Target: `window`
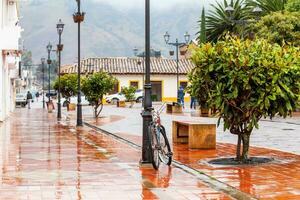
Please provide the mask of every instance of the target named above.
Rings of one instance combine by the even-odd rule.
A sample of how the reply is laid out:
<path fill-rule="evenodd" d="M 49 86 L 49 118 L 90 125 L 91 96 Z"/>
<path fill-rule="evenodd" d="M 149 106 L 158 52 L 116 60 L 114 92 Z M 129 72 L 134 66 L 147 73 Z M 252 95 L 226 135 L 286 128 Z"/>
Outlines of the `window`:
<path fill-rule="evenodd" d="M 119 92 L 119 82 L 118 82 L 114 85 L 114 89 L 108 94 L 115 94 Z"/>
<path fill-rule="evenodd" d="M 138 89 L 139 87 L 139 82 L 137 81 L 130 81 L 130 86 L 134 87 Z"/>

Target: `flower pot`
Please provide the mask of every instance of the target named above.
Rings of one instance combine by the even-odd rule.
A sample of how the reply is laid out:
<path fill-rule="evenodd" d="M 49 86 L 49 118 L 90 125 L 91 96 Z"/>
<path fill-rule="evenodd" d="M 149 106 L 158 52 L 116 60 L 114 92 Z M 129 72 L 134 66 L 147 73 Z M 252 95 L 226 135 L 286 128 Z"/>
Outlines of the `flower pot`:
<path fill-rule="evenodd" d="M 202 108 L 200 109 L 201 117 L 208 117 L 209 115 L 209 109 L 207 108 Z"/>
<path fill-rule="evenodd" d="M 72 103 L 69 103 L 67 106 L 67 111 L 72 111 L 76 110 L 76 104 Z"/>
<path fill-rule="evenodd" d="M 186 54 L 186 51 L 180 51 L 180 55 L 183 56 Z"/>
<path fill-rule="evenodd" d="M 85 13 L 83 12 L 81 13 L 77 13 L 73 14 L 73 19 L 75 23 L 80 23 L 84 21 L 84 19 Z"/>
<path fill-rule="evenodd" d="M 53 103 L 51 99 L 50 101 L 46 103 L 47 105 L 48 113 L 52 113 L 55 108 Z"/>
<path fill-rule="evenodd" d="M 174 56 L 175 52 L 174 54 L 174 51 L 171 51 L 169 52 L 170 56 Z"/>

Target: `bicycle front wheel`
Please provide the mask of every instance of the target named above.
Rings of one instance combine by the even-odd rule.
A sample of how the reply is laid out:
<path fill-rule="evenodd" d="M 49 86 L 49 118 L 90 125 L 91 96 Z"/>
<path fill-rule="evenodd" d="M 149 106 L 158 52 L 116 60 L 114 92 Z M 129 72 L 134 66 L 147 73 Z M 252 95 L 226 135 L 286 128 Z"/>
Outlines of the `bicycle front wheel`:
<path fill-rule="evenodd" d="M 154 169 L 158 170 L 160 164 L 159 151 L 159 145 L 156 132 L 156 128 L 154 124 L 150 124 L 148 128 L 148 132 L 150 148 L 151 154 L 152 164 L 154 168 Z"/>
<path fill-rule="evenodd" d="M 165 127 L 161 126 L 160 125 L 159 130 L 161 134 L 159 143 L 161 148 L 159 153 L 159 157 L 161 161 L 165 164 L 170 166 L 172 162 L 172 154 L 170 145 L 166 135 Z"/>

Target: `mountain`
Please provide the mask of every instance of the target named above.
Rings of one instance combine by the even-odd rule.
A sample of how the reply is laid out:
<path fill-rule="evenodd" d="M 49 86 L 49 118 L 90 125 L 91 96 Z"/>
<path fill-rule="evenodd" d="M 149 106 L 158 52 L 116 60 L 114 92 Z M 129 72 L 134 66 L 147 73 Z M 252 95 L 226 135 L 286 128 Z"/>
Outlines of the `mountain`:
<path fill-rule="evenodd" d="M 143 51 L 144 45 L 144 12 L 143 5 L 127 7 L 118 6 L 98 0 L 91 0 L 87 1 L 82 1 L 83 11 L 86 12 L 86 18 L 84 22 L 81 26 L 82 58 L 91 57 L 116 56 L 133 56 L 133 48 L 137 47 Z M 64 45 L 63 58 L 63 63 L 72 63 L 76 61 L 77 55 L 77 24 L 73 23 L 72 15 L 77 9 L 75 0 L 53 0 L 49 1 L 41 0 L 32 0 L 25 2 L 21 1 L 20 9 L 21 21 L 21 25 L 25 31 L 22 34 L 24 42 L 24 48 L 32 51 L 34 62 L 38 63 L 41 57 L 47 57 L 46 46 L 50 40 L 53 45 L 57 44 L 58 38 L 56 30 L 56 24 L 60 18 L 66 25 L 62 36 L 62 40 Z M 198 30 L 197 21 L 201 13 L 201 4 L 196 0 L 184 0 L 180 3 L 174 4 L 170 3 L 170 7 L 158 8 L 154 7 L 151 12 L 151 46 L 157 50 L 162 50 L 163 55 L 167 55 L 168 50 L 172 47 L 167 47 L 163 38 L 164 32 L 169 31 L 174 41 L 176 36 L 180 40 L 184 40 L 183 34 L 188 30 L 193 38 Z M 182 3 L 185 1 L 195 1 L 195 3 Z"/>

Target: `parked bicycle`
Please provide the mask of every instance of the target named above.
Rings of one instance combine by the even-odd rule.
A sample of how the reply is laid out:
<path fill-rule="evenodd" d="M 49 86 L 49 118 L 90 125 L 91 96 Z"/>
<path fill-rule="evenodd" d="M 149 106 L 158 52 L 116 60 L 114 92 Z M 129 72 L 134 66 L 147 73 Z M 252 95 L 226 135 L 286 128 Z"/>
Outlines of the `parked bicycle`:
<path fill-rule="evenodd" d="M 160 109 L 157 110 L 157 111 L 153 109 L 152 112 L 152 121 L 148 128 L 148 133 L 150 149 L 150 155 L 153 167 L 157 170 L 159 168 L 160 162 L 162 162 L 167 165 L 171 165 L 173 153 L 171 152 L 171 148 L 168 139 L 166 135 L 166 131 L 163 125 L 161 125 L 161 120 L 160 115 L 163 110 L 164 110 L 165 104 L 163 104 Z"/>

